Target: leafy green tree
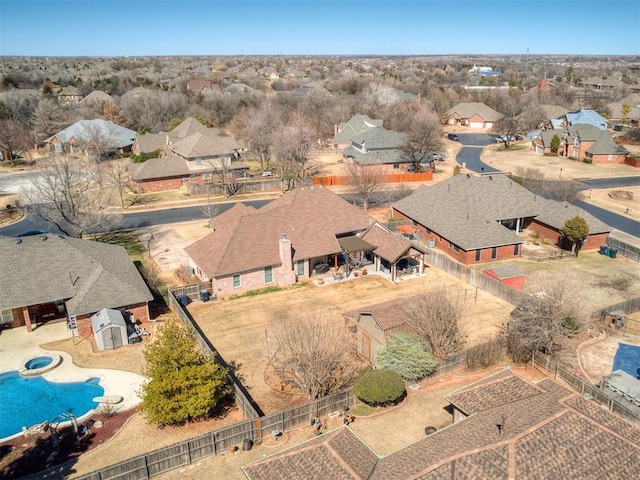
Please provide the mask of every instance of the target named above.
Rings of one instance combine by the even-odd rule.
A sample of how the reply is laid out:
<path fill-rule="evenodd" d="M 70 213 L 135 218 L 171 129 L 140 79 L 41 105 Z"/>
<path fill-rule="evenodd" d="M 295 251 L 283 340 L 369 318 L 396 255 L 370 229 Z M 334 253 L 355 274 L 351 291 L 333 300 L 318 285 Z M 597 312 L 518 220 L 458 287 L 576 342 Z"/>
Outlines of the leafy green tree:
<path fill-rule="evenodd" d="M 379 406 L 385 406 L 394 404 L 400 401 L 406 395 L 405 384 L 401 376 L 394 372 L 384 369 L 365 371 L 356 381 L 353 386 L 354 393 L 357 397 L 368 405 Z"/>
<path fill-rule="evenodd" d="M 554 154 L 555 153 L 558 151 L 560 144 L 560 137 L 556 134 L 552 137 L 551 142 L 551 150 Z"/>
<path fill-rule="evenodd" d="M 377 352 L 377 362 L 381 368 L 390 370 L 398 374 L 408 380 L 414 380 L 424 378 L 435 369 L 437 363 L 425 346 L 421 339 L 415 336 L 404 333 L 393 333 L 386 342 L 386 347 Z"/>
<path fill-rule="evenodd" d="M 161 328 L 156 340 L 145 349 L 144 354 L 146 360 L 145 375 L 151 379 L 143 385 L 139 394 L 142 399 L 142 410 L 149 422 L 161 425 L 175 425 L 205 418 L 210 416 L 220 401 L 232 391 L 226 380 L 226 370 L 214 363 L 212 355 L 205 354 L 197 348 L 195 336 L 184 328 L 175 320 L 170 320 Z"/>
<path fill-rule="evenodd" d="M 563 227 L 560 230 L 562 236 L 572 243 L 572 247 L 571 252 L 576 254 L 577 257 L 582 244 L 587 238 L 589 234 L 589 226 L 587 222 L 583 217 L 577 215 L 566 220 Z"/>

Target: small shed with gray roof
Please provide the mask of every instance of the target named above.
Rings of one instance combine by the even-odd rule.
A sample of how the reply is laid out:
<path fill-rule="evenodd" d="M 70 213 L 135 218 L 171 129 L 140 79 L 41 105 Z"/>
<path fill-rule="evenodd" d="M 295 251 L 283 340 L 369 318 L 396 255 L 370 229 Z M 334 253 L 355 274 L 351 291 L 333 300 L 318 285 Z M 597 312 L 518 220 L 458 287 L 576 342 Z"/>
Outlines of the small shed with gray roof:
<path fill-rule="evenodd" d="M 91 317 L 92 326 L 98 352 L 99 351 L 114 349 L 128 344 L 127 324 L 122 314 L 119 310 L 104 308 L 99 311 Z"/>

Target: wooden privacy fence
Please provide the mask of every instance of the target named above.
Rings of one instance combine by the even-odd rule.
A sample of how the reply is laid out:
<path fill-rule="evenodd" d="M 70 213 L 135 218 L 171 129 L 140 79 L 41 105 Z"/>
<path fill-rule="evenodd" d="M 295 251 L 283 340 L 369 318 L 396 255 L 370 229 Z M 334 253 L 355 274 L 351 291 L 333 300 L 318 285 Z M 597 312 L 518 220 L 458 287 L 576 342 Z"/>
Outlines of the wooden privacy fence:
<path fill-rule="evenodd" d="M 579 377 L 568 370 L 562 367 L 550 357 L 540 352 L 534 352 L 532 359 L 533 366 L 537 368 L 547 375 L 555 380 L 560 379 L 572 387 L 581 394 L 587 396 L 609 410 L 634 423 L 640 424 L 640 417 L 637 411 L 631 408 L 621 399 L 617 399 L 603 390 Z"/>
<path fill-rule="evenodd" d="M 173 289 L 168 292 L 169 304 L 170 309 L 174 312 L 181 322 L 192 329 L 196 336 L 196 342 L 198 346 L 203 352 L 210 353 L 215 353 L 215 361 L 227 370 L 229 380 L 232 386 L 235 400 L 242 410 L 244 418 L 249 418 L 249 419 L 263 415 L 263 413 L 257 404 L 229 367 L 229 364 L 223 359 L 209 340 L 204 334 L 197 323 L 183 306 L 177 297 L 186 295 L 191 300 L 196 300 L 200 298 L 200 293 L 208 289 L 209 283 L 200 283 L 193 285 Z"/>
<path fill-rule="evenodd" d="M 378 183 L 382 184 L 405 183 L 430 181 L 434 178 L 431 171 L 420 173 L 386 174 L 379 175 L 377 179 Z M 313 177 L 312 184 L 326 187 L 337 186 L 348 186 L 354 184 L 354 178 L 351 176 L 334 176 Z"/>

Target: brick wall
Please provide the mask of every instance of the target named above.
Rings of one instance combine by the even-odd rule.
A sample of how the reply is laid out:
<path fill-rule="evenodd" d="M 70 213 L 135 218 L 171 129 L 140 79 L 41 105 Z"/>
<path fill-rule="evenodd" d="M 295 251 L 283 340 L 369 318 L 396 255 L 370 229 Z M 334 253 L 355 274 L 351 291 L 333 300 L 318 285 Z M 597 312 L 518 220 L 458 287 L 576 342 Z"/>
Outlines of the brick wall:
<path fill-rule="evenodd" d="M 609 155 L 593 155 L 591 157 L 594 164 L 625 164 L 626 156 L 624 155 L 611 155 L 611 159 L 609 159 Z"/>
<path fill-rule="evenodd" d="M 562 236 L 559 231 L 544 224 L 539 223 L 534 220 L 526 226 L 527 229 L 538 233 L 546 240 L 558 246 L 562 246 Z M 598 249 L 601 245 L 605 245 L 608 237 L 610 233 L 605 233 L 590 235 L 585 242 L 581 249 L 584 250 L 589 250 Z"/>
<path fill-rule="evenodd" d="M 173 178 L 159 179 L 135 182 L 135 189 L 140 193 L 150 193 L 169 190 L 174 190 L 179 189 L 182 185 L 182 177 L 178 178 Z"/>
<path fill-rule="evenodd" d="M 520 245 L 516 254 L 514 245 L 507 245 L 496 247 L 496 255 L 493 259 L 493 248 L 486 248 L 481 250 L 480 259 L 476 262 L 476 250 L 471 250 L 467 251 L 457 246 L 457 248 L 446 239 L 435 232 L 429 231 L 425 226 L 417 224 L 416 227 L 421 236 L 423 241 L 434 240 L 436 247 L 457 261 L 466 265 L 487 262 L 506 260 L 520 258 L 522 249 Z M 393 216 L 405 219 L 409 221 L 414 221 L 395 209 L 393 209 Z"/>

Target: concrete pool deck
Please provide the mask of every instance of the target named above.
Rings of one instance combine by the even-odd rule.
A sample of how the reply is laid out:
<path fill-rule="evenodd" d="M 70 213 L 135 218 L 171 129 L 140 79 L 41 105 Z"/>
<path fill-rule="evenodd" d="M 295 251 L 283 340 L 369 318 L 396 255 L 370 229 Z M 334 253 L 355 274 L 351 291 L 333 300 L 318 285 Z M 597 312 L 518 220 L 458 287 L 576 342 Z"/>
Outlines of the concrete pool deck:
<path fill-rule="evenodd" d="M 22 328 L 0 330 L 0 373 L 16 370 L 21 370 L 26 362 L 35 357 L 55 354 L 62 356 L 62 362 L 54 369 L 41 375 L 47 380 L 54 382 L 70 382 L 85 381 L 90 378 L 99 377 L 99 385 L 104 388 L 104 396 L 119 396 L 123 398 L 122 402 L 115 405 L 117 410 L 128 410 L 138 405 L 140 400 L 136 393 L 140 388 L 145 379 L 143 376 L 130 372 L 112 369 L 82 368 L 73 364 L 72 356 L 65 352 L 42 349 L 39 345 L 50 342 L 70 337 L 65 322 L 42 325 L 29 334 Z"/>

